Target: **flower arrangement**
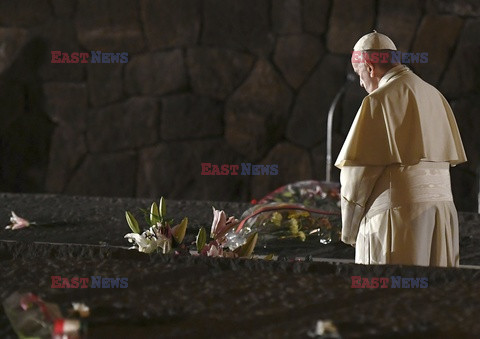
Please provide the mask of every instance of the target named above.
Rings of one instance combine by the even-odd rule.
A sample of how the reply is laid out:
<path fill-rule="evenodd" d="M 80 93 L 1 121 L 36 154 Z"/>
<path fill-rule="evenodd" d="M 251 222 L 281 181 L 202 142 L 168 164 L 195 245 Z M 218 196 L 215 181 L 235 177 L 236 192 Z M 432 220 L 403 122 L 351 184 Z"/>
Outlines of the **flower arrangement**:
<path fill-rule="evenodd" d="M 145 253 L 160 252 L 164 254 L 172 252 L 173 248 L 180 247 L 185 236 L 188 222 L 188 218 L 184 217 L 182 221 L 173 227 L 169 226 L 173 223 L 173 219 L 168 219 L 166 215 L 166 202 L 162 196 L 158 205 L 153 201 L 149 211 L 144 211 L 146 220 L 150 227 L 141 233 L 138 222 L 132 214 L 128 211 L 125 212 L 126 219 L 129 226 L 133 233 L 129 233 L 124 236 L 129 242 L 135 244 L 131 248 Z"/>
<path fill-rule="evenodd" d="M 211 240 L 207 245 L 206 240 L 206 232 L 204 227 L 200 229 L 196 239 L 197 250 L 199 254 L 216 257 L 250 257 L 252 254 L 258 238 L 258 233 L 253 233 L 249 236 L 244 244 L 231 251 L 228 250 L 227 245 L 227 233 L 239 224 L 240 221 L 231 216 L 227 219 L 226 215 L 224 211 L 217 210 L 212 206 L 214 216 L 211 228 L 210 236 Z"/>
<path fill-rule="evenodd" d="M 148 253 L 159 252 L 165 254 L 176 250 L 176 252 L 188 252 L 188 247 L 182 243 L 187 230 L 188 218 L 184 217 L 180 223 L 172 227 L 173 219 L 166 218 L 166 203 L 164 198 L 162 197 L 158 206 L 155 201 L 152 204 L 149 211 L 143 210 L 149 228 L 141 232 L 137 219 L 128 211 L 125 212 L 126 220 L 132 232 L 124 236 L 129 242 L 135 244 L 129 249 L 136 249 L 140 252 Z M 217 210 L 213 207 L 213 220 L 210 233 L 211 240 L 207 245 L 207 234 L 204 226 L 199 230 L 195 244 L 199 255 L 218 257 L 251 257 L 258 238 L 258 234 L 254 233 L 250 235 L 244 244 L 231 251 L 226 248 L 227 239 L 226 234 L 236 226 L 240 222 L 232 216 L 227 219 L 225 212 Z"/>

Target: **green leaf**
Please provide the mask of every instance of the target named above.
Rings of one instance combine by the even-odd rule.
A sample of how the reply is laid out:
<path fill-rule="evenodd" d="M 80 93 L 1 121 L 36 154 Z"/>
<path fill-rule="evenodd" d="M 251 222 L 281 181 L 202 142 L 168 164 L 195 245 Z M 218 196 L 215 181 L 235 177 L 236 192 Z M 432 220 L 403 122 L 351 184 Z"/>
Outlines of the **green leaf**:
<path fill-rule="evenodd" d="M 172 235 L 175 240 L 177 244 L 181 244 L 181 243 L 183 240 L 186 233 L 187 226 L 188 222 L 188 218 L 186 216 L 181 222 L 181 223 L 173 227 L 171 231 L 172 233 Z"/>
<path fill-rule="evenodd" d="M 207 237 L 206 232 L 204 227 L 202 227 L 199 231 L 199 232 L 196 238 L 196 245 L 198 253 L 200 253 L 206 243 L 206 239 Z"/>
<path fill-rule="evenodd" d="M 159 209 L 156 203 L 157 202 L 153 202 L 151 206 L 149 215 L 150 223 L 151 226 L 156 225 L 157 222 L 160 221 L 159 213 Z"/>
<path fill-rule="evenodd" d="M 235 253 L 240 257 L 250 257 L 253 252 L 254 249 L 258 238 L 258 232 L 254 232 L 256 233 L 250 235 L 247 240 L 245 244 L 241 246 L 234 250 Z"/>
<path fill-rule="evenodd" d="M 266 260 L 273 260 L 274 255 L 275 254 L 271 253 L 269 254 L 262 259 Z"/>
<path fill-rule="evenodd" d="M 166 202 L 164 198 L 162 197 L 161 197 L 159 205 L 159 214 L 162 221 L 165 217 L 166 219 Z"/>
<path fill-rule="evenodd" d="M 129 212 L 127 210 L 125 214 L 127 222 L 129 226 L 134 233 L 140 234 L 140 229 L 137 221 L 133 215 Z"/>

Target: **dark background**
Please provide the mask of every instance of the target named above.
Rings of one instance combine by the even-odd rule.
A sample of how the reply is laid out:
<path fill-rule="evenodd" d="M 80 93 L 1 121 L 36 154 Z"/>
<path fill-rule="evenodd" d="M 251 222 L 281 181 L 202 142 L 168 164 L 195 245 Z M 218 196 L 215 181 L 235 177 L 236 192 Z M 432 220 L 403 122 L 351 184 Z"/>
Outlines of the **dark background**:
<path fill-rule="evenodd" d="M 428 52 L 428 64 L 413 64 L 414 71 L 441 90 L 452 105 L 463 139 L 469 162 L 452 169 L 452 182 L 458 210 L 477 211 L 477 182 L 475 172 L 479 164 L 480 132 L 480 4 L 473 0 L 430 0 L 426 1 L 370 0 L 198 0 L 51 0 L 47 1 L 1 0 L 0 5 L 0 192 L 46 192 L 82 195 L 155 197 L 163 195 L 170 199 L 201 199 L 243 201 L 257 198 L 283 184 L 304 179 L 325 180 L 326 118 L 329 106 L 351 70 L 349 59 L 352 46 L 363 35 L 375 29 L 390 36 L 401 51 Z M 334 160 L 365 93 L 356 81 L 349 84 L 335 115 Z M 278 176 L 201 176 L 201 161 L 222 164 L 279 164 Z M 127 52 L 130 58 L 126 64 L 51 64 L 51 50 L 67 52 Z M 338 181 L 338 172 L 335 168 L 333 179 Z"/>

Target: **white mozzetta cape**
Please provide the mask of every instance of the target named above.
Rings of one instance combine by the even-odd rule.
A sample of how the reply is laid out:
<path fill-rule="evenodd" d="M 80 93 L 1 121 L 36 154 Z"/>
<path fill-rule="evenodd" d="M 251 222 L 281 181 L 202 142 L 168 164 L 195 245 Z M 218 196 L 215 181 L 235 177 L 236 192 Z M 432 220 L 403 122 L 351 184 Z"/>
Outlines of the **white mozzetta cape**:
<path fill-rule="evenodd" d="M 430 161 L 447 161 L 454 165 L 465 162 L 466 158 L 455 118 L 449 104 L 439 91 L 416 75 L 403 65 L 399 65 L 389 71 L 380 81 L 379 88 L 365 97 L 358 112 L 335 164 L 339 168 L 346 165 L 386 165 L 396 163 L 407 165 L 415 165 L 422 159 Z"/>
<path fill-rule="evenodd" d="M 364 264 L 402 264 L 432 266 L 459 266 L 458 219 L 451 192 L 449 166 L 467 161 L 453 113 L 444 97 L 432 86 L 425 82 L 401 64 L 389 71 L 381 80 L 378 88 L 364 99 L 335 165 L 341 169 L 342 221 L 342 241 L 356 245 L 356 262 Z"/>

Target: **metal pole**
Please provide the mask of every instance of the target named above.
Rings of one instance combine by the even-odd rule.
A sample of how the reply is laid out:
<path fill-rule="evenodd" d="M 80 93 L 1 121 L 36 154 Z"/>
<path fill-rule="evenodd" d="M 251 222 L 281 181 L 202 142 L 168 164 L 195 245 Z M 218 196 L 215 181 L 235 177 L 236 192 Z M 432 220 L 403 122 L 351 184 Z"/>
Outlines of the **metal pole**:
<path fill-rule="evenodd" d="M 351 82 L 355 80 L 355 76 L 350 73 L 347 76 L 347 80 L 337 93 L 329 109 L 327 120 L 327 141 L 326 164 L 326 182 L 331 182 L 332 153 L 332 145 L 333 123 L 333 118 L 335 111 L 337 105 L 341 97 L 344 93 L 346 91 L 347 85 Z"/>
<path fill-rule="evenodd" d="M 478 187 L 477 198 L 478 208 L 478 212 L 480 215 L 480 164 L 477 168 L 477 183 Z"/>

